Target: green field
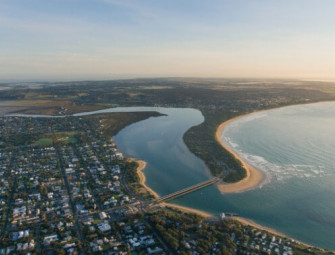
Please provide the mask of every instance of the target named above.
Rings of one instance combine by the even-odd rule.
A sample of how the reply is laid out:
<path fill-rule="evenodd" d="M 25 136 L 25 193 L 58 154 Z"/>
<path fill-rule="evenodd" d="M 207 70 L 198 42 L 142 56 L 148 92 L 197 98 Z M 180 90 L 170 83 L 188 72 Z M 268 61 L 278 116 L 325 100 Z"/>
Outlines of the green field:
<path fill-rule="evenodd" d="M 65 136 L 61 137 L 57 137 L 58 141 L 63 142 L 67 144 L 73 143 L 71 144 L 73 144 L 78 142 L 77 138 L 76 138 L 72 136 Z"/>
<path fill-rule="evenodd" d="M 73 144 L 78 142 L 78 140 L 75 136 L 79 133 L 77 132 L 69 131 L 71 132 L 55 132 L 54 134 L 58 142 L 68 144 Z M 46 133 L 39 139 L 34 143 L 40 146 L 47 146 L 52 145 L 53 142 L 51 133 Z"/>
<path fill-rule="evenodd" d="M 42 138 L 38 140 L 34 143 L 40 146 L 44 146 L 51 145 L 52 143 L 52 139 L 50 138 Z"/>

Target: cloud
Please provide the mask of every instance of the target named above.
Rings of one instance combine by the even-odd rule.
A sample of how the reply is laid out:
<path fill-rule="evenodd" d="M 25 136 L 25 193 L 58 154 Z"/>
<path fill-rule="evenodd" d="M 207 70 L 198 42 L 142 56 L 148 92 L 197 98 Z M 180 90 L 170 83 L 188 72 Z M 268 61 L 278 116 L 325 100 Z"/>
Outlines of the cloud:
<path fill-rule="evenodd" d="M 129 0 L 130 1 L 118 0 L 100 0 L 103 1 L 105 3 L 110 4 L 114 6 L 120 7 L 125 9 L 131 12 L 135 13 L 141 17 L 148 18 L 158 18 L 157 12 L 152 11 L 148 6 L 146 6 L 144 1 L 141 1 L 141 2 Z"/>

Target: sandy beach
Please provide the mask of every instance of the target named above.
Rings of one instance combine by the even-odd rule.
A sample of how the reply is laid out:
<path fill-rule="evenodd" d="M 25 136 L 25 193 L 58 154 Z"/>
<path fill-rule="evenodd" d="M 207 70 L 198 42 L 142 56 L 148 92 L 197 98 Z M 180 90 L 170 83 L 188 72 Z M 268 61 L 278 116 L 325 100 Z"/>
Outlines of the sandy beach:
<path fill-rule="evenodd" d="M 238 119 L 246 116 L 247 115 L 242 115 L 231 119 L 221 124 L 218 128 L 216 132 L 216 140 L 228 151 L 237 159 L 240 160 L 243 166 L 246 170 L 246 177 L 238 182 L 234 183 L 219 183 L 217 186 L 221 193 L 234 193 L 246 191 L 254 188 L 260 185 L 264 181 L 265 177 L 264 173 L 243 161 L 241 157 L 235 153 L 232 149 L 225 144 L 224 143 L 221 138 L 221 135 L 225 127 L 230 123 Z"/>
<path fill-rule="evenodd" d="M 246 178 L 241 181 L 237 183 L 229 184 L 219 184 L 220 191 L 224 193 L 239 192 L 252 188 L 260 184 L 264 178 L 262 173 L 258 170 L 248 165 L 241 160 L 246 168 L 248 173 Z M 148 164 L 144 160 L 134 159 L 129 159 L 138 163 L 137 173 L 139 177 L 139 181 L 142 186 L 156 198 L 160 197 L 155 191 L 146 185 L 146 179 L 144 173 L 142 172 Z M 199 210 L 179 205 L 170 203 L 161 203 L 160 205 L 164 207 L 168 207 L 182 211 L 186 213 L 193 213 L 205 218 L 211 218 L 216 216 L 201 210 Z M 275 230 L 268 227 L 263 226 L 251 220 L 245 218 L 239 217 L 232 217 L 244 225 L 248 225 L 254 227 L 258 229 L 267 231 L 275 235 L 289 238 L 288 236 Z M 218 140 L 226 149 L 226 145 L 223 144 L 220 138 L 223 128 L 229 123 L 241 117 L 234 118 L 220 125 L 217 131 L 216 136 Z M 240 158 L 228 148 L 234 155 L 235 157 Z"/>
<path fill-rule="evenodd" d="M 221 140 L 221 135 L 225 127 L 232 122 L 251 114 L 253 114 L 264 111 L 269 111 L 277 109 L 284 108 L 293 107 L 299 105 L 314 104 L 327 103 L 331 103 L 335 101 L 320 101 L 322 102 L 317 102 L 297 104 L 285 106 L 280 107 L 272 109 L 261 110 L 254 112 L 241 115 L 224 122 L 218 127 L 215 135 L 216 139 L 221 145 L 223 147 L 232 154 L 233 154 L 236 159 L 240 160 L 247 173 L 246 177 L 240 181 L 235 183 L 220 183 L 217 185 L 221 193 L 236 193 L 246 191 L 255 188 L 260 185 L 264 181 L 266 176 L 263 172 L 247 163 L 228 146 Z"/>
<path fill-rule="evenodd" d="M 150 193 L 156 198 L 157 198 L 161 197 L 153 190 L 148 186 L 146 184 L 146 178 L 143 172 L 142 171 L 146 168 L 147 164 L 145 161 L 137 159 L 132 159 L 130 160 L 134 161 L 138 163 L 137 173 L 139 177 L 139 183 Z"/>
<path fill-rule="evenodd" d="M 225 127 L 232 122 L 249 115 L 250 114 L 245 114 L 231 119 L 223 123 L 217 128 L 215 136 L 218 142 L 237 159 L 240 160 L 243 166 L 246 170 L 246 177 L 240 181 L 235 183 L 220 183 L 217 185 L 221 193 L 236 193 L 246 191 L 258 187 L 265 179 L 265 174 L 261 171 L 255 168 L 247 163 L 228 146 L 221 140 L 221 135 Z M 242 224 L 251 226 L 258 229 L 266 231 L 274 235 L 279 236 L 286 238 L 290 238 L 290 237 L 280 232 L 268 227 L 259 224 L 251 220 L 241 217 L 233 217 L 233 219 L 238 221 Z M 205 218 L 214 217 L 216 216 L 203 211 L 174 204 L 166 203 L 161 203 L 161 206 L 169 207 L 177 209 L 187 213 L 193 213 L 201 216 Z M 138 162 L 139 166 L 137 170 L 137 173 L 140 179 L 140 183 L 144 186 L 143 187 L 157 198 L 160 196 L 157 193 L 145 184 L 146 178 L 142 171 L 146 166 L 146 162 L 142 160 L 132 159 Z M 299 242 L 311 247 L 315 247 L 305 243 Z"/>
<path fill-rule="evenodd" d="M 137 159 L 131 159 L 132 161 L 136 161 L 138 164 L 137 173 L 139 177 L 141 185 L 156 198 L 160 197 L 156 192 L 146 185 L 146 179 L 144 173 L 142 172 L 145 168 L 147 164 L 145 161 Z M 212 214 L 199 210 L 183 206 L 175 204 L 165 203 L 161 203 L 161 206 L 164 206 L 180 210 L 187 213 L 193 213 L 201 216 L 205 218 L 215 217 Z M 240 222 L 245 225 L 249 225 L 262 230 L 265 230 L 273 234 L 280 236 L 286 237 L 287 236 L 283 234 L 270 228 L 260 225 L 256 223 L 251 220 L 240 217 L 234 217 L 234 219 L 239 221 Z"/>
<path fill-rule="evenodd" d="M 187 207 L 182 206 L 180 205 L 167 203 L 163 203 L 163 206 L 169 207 L 180 210 L 187 213 L 191 213 L 199 215 L 205 218 L 215 217 L 212 214 L 199 210 Z"/>
<path fill-rule="evenodd" d="M 258 229 L 266 231 L 274 235 L 279 236 L 283 238 L 286 238 L 294 240 L 294 242 L 302 244 L 309 247 L 321 249 L 321 250 L 325 251 L 325 250 L 319 247 L 294 239 L 287 235 L 276 230 L 259 224 L 251 220 L 245 218 L 239 217 L 233 217 L 233 219 L 238 221 L 244 225 L 248 225 Z"/>
<path fill-rule="evenodd" d="M 137 159 L 131 159 L 132 161 L 136 161 L 138 164 L 137 173 L 139 177 L 141 185 L 156 198 L 160 197 L 156 192 L 146 185 L 146 179 L 144 173 L 142 172 L 145 168 L 147 164 L 145 161 Z M 209 213 L 199 210 L 179 205 L 175 204 L 165 203 L 161 203 L 161 206 L 164 206 L 180 210 L 187 213 L 193 213 L 201 216 L 205 218 L 215 217 L 215 216 Z M 240 217 L 234 217 L 235 220 L 237 220 L 243 224 L 252 226 L 259 229 L 265 230 L 276 235 L 286 237 L 285 235 L 270 228 L 260 225 L 256 223 L 251 220 Z"/>
<path fill-rule="evenodd" d="M 157 198 L 161 197 L 152 189 L 148 186 L 146 184 L 146 178 L 143 172 L 142 172 L 145 168 L 147 164 L 145 161 L 137 159 L 131 159 L 132 161 L 136 161 L 138 164 L 137 173 L 139 177 L 139 181 L 142 186 L 150 193 L 156 198 Z M 185 207 L 180 205 L 167 203 L 161 203 L 161 206 L 164 206 L 169 207 L 183 211 L 183 212 L 192 213 L 199 215 L 206 218 L 211 217 L 213 217 L 213 215 L 203 211 L 191 208 Z"/>
<path fill-rule="evenodd" d="M 248 225 L 256 228 L 262 230 L 264 230 L 272 234 L 283 237 L 289 238 L 288 236 L 271 228 L 258 224 L 255 222 L 251 220 L 245 218 L 239 217 L 234 217 L 232 218 L 238 221 L 244 225 Z"/>

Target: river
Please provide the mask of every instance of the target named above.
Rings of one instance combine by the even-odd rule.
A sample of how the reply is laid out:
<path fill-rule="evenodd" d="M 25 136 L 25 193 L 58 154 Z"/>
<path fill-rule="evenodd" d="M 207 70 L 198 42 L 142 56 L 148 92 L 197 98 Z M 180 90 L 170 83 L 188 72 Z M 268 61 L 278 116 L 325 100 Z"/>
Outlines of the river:
<path fill-rule="evenodd" d="M 243 158 L 251 164 L 266 173 L 268 181 L 260 187 L 243 193 L 229 194 L 222 195 L 215 186 L 211 186 L 171 201 L 173 203 L 205 211 L 217 215 L 222 212 L 233 212 L 279 231 L 301 241 L 325 248 L 335 250 L 334 234 L 335 230 L 335 165 L 333 160 L 335 156 L 335 103 L 321 103 L 286 107 L 252 114 L 233 122 L 227 126 L 223 133 L 223 140 Z M 129 157 L 133 157 L 145 160 L 148 164 L 144 172 L 148 185 L 160 195 L 165 195 L 208 179 L 211 177 L 209 172 L 204 163 L 192 154 L 185 145 L 182 138 L 184 133 L 191 127 L 202 123 L 204 119 L 200 111 L 194 109 L 180 108 L 132 107 L 128 108 L 114 108 L 74 115 L 79 116 L 108 112 L 141 111 L 158 111 L 168 116 L 153 117 L 131 125 L 119 132 L 114 138 L 120 151 Z"/>

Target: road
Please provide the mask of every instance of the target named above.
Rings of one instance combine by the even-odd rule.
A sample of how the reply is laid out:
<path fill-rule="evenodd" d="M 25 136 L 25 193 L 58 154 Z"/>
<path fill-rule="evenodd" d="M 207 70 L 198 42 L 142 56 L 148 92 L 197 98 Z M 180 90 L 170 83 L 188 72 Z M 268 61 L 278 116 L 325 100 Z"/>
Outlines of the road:
<path fill-rule="evenodd" d="M 15 179 L 12 179 L 11 170 L 15 168 L 13 167 L 14 163 L 15 153 L 13 152 L 12 151 L 12 156 L 10 160 L 10 162 L 7 169 L 7 173 L 10 179 L 11 177 L 12 181 L 12 184 L 10 193 L 9 198 L 5 221 L 0 233 L 0 241 L 3 238 L 7 230 L 9 218 L 10 218 L 11 208 L 12 210 L 13 197 L 15 190 L 17 186 L 17 177 L 15 173 L 14 178 Z"/>
<path fill-rule="evenodd" d="M 59 165 L 63 179 L 64 184 L 66 188 L 69 199 L 69 201 L 72 212 L 75 222 L 76 229 L 77 235 L 81 243 L 84 244 L 84 240 L 81 229 L 80 224 L 78 220 L 76 208 L 73 202 L 71 190 L 65 170 L 62 156 L 61 155 L 57 141 L 53 135 L 53 145 L 56 151 L 58 158 Z M 86 249 L 84 248 L 80 251 L 84 254 L 86 254 Z"/>

